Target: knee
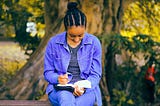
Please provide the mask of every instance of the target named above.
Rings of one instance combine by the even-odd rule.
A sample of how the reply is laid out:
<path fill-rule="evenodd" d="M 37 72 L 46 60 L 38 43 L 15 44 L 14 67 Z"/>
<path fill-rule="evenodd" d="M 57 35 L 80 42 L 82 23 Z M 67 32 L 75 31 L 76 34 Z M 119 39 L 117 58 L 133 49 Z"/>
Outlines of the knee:
<path fill-rule="evenodd" d="M 75 104 L 75 99 L 74 95 L 70 92 L 66 91 L 64 91 L 60 93 L 58 99 L 60 105 L 61 103 L 61 106 L 74 106 Z"/>

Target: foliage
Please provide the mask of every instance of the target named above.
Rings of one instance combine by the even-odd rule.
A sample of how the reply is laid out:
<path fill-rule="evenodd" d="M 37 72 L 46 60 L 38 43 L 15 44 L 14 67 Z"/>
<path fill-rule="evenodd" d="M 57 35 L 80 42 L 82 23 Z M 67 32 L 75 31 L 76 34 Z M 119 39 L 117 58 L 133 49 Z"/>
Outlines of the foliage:
<path fill-rule="evenodd" d="M 159 41 L 160 41 L 160 35 L 159 37 L 160 31 L 159 32 L 160 24 L 160 6 L 160 2 L 158 2 L 155 0 L 149 1 L 151 0 L 142 0 L 140 1 L 138 3 L 138 1 L 131 4 L 128 7 L 124 12 L 124 15 L 122 21 L 121 34 L 124 36 L 133 37 L 135 35 L 140 34 L 144 34 L 152 36 L 154 40 Z"/>
<path fill-rule="evenodd" d="M 140 34 L 139 35 L 135 35 L 132 39 L 119 35 L 115 35 L 111 37 L 110 38 L 110 43 L 107 48 L 106 57 L 106 69 L 105 67 L 106 76 L 105 76 L 107 81 L 109 90 L 110 92 L 111 100 L 111 104 L 114 105 L 120 105 L 118 106 L 125 105 L 144 105 L 145 99 L 145 92 L 144 75 L 150 61 L 154 60 L 155 62 L 156 60 L 157 68 L 159 68 L 160 66 L 159 65 L 160 59 L 159 57 L 160 53 L 159 49 L 160 43 L 153 40 L 151 36 Z M 160 88 L 158 87 L 160 86 L 157 82 L 156 89 L 156 94 L 158 97 L 159 93 L 158 92 Z M 122 62 L 120 63 L 116 63 L 119 62 L 115 56 L 119 56 L 118 55 L 124 58 L 121 58 Z M 143 57 L 144 61 L 143 62 L 140 57 L 139 59 L 139 54 L 141 54 L 145 57 Z M 144 64 L 140 65 L 141 60 Z M 134 61 L 137 59 L 139 61 Z M 117 65 L 112 65 L 115 64 Z M 158 82 L 158 78 L 157 81 Z"/>
<path fill-rule="evenodd" d="M 1 12 L 2 15 L 0 16 L 1 22 L 1 23 L 0 27 L 9 26 L 13 26 L 14 28 L 14 29 L 9 36 L 13 35 L 14 33 L 15 37 L 15 40 L 21 45 L 24 50 L 26 50 L 26 54 L 31 55 L 35 50 L 39 44 L 44 34 L 44 20 L 43 16 L 44 12 L 43 9 L 44 1 L 42 0 L 34 0 L 30 1 L 24 0 L 11 0 L 13 1 L 7 0 L 2 0 L 4 1 L 0 2 Z M 27 33 L 26 30 L 27 26 L 26 26 L 28 22 L 32 22 L 37 23 L 36 30 L 37 28 L 38 33 L 35 34 L 37 35 L 32 36 L 31 37 L 32 33 Z"/>
<path fill-rule="evenodd" d="M 22 51 L 18 45 L 19 44 L 12 43 L 14 44 L 8 43 L 5 44 L 2 44 L 0 47 L 0 74 L 1 72 L 0 79 L 0 86 L 7 82 L 8 80 L 12 78 L 19 69 L 26 63 L 26 59 L 29 57 L 24 55 L 24 51 Z"/>
<path fill-rule="evenodd" d="M 24 61 L 20 62 L 14 61 L 4 60 L 6 61 L 2 61 L 4 62 L 0 64 L 4 66 L 0 67 L 1 76 L 0 77 L 0 85 L 3 85 L 5 83 L 15 75 L 15 73 L 26 63 Z"/>

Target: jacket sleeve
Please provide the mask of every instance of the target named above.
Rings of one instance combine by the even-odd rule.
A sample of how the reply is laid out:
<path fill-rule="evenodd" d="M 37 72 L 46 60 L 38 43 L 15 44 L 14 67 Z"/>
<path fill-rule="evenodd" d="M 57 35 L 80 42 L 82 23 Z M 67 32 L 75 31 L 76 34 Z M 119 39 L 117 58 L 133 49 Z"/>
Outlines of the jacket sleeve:
<path fill-rule="evenodd" d="M 87 79 L 88 80 L 92 83 L 91 84 L 92 88 L 96 87 L 99 83 L 101 78 L 102 72 L 102 59 L 101 61 L 102 57 L 102 50 L 100 41 L 97 39 L 96 39 L 94 43 L 94 51 L 93 56 L 92 63 L 89 76 Z"/>
<path fill-rule="evenodd" d="M 44 78 L 48 83 L 53 84 L 57 84 L 58 82 L 58 74 L 56 72 L 54 65 L 53 53 L 52 53 L 54 49 L 53 50 L 51 43 L 51 39 L 48 43 L 47 48 L 46 46 L 46 50 L 44 56 L 44 74 L 43 72 Z"/>

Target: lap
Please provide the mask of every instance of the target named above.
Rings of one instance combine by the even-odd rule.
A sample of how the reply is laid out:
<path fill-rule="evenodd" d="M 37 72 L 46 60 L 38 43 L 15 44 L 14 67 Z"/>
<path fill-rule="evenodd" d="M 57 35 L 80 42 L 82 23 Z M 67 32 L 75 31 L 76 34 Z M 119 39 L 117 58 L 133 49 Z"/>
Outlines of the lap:
<path fill-rule="evenodd" d="M 48 96 L 51 103 L 55 106 L 63 106 L 63 104 L 67 105 L 68 106 L 81 106 L 79 105 L 84 106 L 82 105 L 87 106 L 93 106 L 93 103 L 94 105 L 96 99 L 94 91 L 88 92 L 83 94 L 82 96 L 76 97 L 70 92 L 68 91 L 63 90 L 61 91 L 53 91 L 48 95 L 50 96 Z"/>
<path fill-rule="evenodd" d="M 85 93 L 81 96 L 77 97 L 76 98 L 76 103 L 77 105 L 75 106 L 93 106 L 94 105 L 96 101 L 96 97 L 94 91 L 89 92 Z"/>

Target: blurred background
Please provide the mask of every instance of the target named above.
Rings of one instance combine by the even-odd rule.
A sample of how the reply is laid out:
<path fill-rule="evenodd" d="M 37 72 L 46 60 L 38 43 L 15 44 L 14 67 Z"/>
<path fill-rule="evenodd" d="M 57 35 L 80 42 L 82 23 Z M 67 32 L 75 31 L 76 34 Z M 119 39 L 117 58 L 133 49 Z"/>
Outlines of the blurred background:
<path fill-rule="evenodd" d="M 75 1 L 79 4 L 79 8 L 86 14 L 88 23 L 86 31 L 93 34 L 99 38 L 102 44 L 103 56 L 102 60 L 103 66 L 103 75 L 100 84 L 102 91 L 103 105 L 108 106 L 112 105 L 119 106 L 139 106 L 143 105 L 147 102 L 145 90 L 144 76 L 150 62 L 153 61 L 156 63 L 156 68 L 157 72 L 155 76 L 156 82 L 155 99 L 155 103 L 160 103 L 160 31 L 160 1 L 158 0 L 98 0 L 59 0 L 1 0 L 0 5 L 0 77 L 0 99 L 19 100 L 19 99 L 36 100 L 47 100 L 47 96 L 45 94 L 46 83 L 43 77 L 43 56 L 45 49 L 45 47 L 50 37 L 65 30 L 63 24 L 63 17 L 66 11 L 68 1 Z"/>

